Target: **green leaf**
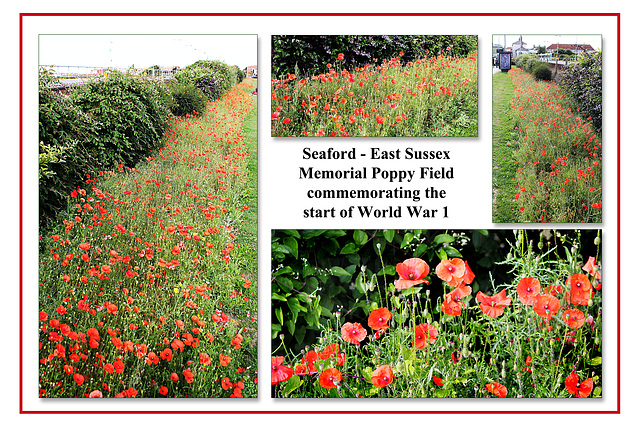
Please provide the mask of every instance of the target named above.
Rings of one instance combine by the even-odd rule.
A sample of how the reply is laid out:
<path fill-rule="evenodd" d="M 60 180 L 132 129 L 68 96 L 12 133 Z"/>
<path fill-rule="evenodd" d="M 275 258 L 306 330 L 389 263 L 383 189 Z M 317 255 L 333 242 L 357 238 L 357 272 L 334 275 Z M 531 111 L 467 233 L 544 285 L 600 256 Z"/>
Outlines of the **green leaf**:
<path fill-rule="evenodd" d="M 284 322 L 283 317 L 282 308 L 280 307 L 278 307 L 274 309 L 274 312 L 281 326 Z"/>
<path fill-rule="evenodd" d="M 401 244 L 400 247 L 403 248 L 410 244 L 413 240 L 414 236 L 412 233 L 407 232 L 404 236 Z"/>
<path fill-rule="evenodd" d="M 341 267 L 337 266 L 333 266 L 331 269 L 331 273 L 332 275 L 340 277 L 341 276 L 351 276 L 351 274 Z"/>
<path fill-rule="evenodd" d="M 296 339 L 296 340 L 299 344 L 304 342 L 304 340 L 306 333 L 307 328 L 304 326 L 298 325 L 296 328 L 294 335 Z"/>
<path fill-rule="evenodd" d="M 444 249 L 447 254 L 449 257 L 458 258 L 462 258 L 462 256 L 460 252 L 456 249 L 453 247 L 449 246 L 445 246 Z"/>
<path fill-rule="evenodd" d="M 433 242 L 435 246 L 445 243 L 450 243 L 454 241 L 455 240 L 453 236 L 446 234 L 439 234 L 434 238 Z"/>
<path fill-rule="evenodd" d="M 286 297 L 278 294 L 274 292 L 273 294 L 272 292 L 272 299 L 278 300 L 281 301 L 286 302 Z"/>
<path fill-rule="evenodd" d="M 593 358 L 587 360 L 587 363 L 592 366 L 597 366 L 602 365 L 602 357 L 600 356 Z"/>
<path fill-rule="evenodd" d="M 276 324 L 271 324 L 271 338 L 274 339 L 276 338 L 281 331 L 282 329 L 280 325 Z"/>
<path fill-rule="evenodd" d="M 293 270 L 290 266 L 286 266 L 277 270 L 273 273 L 273 277 L 276 277 L 283 274 L 289 274 L 293 272 Z"/>
<path fill-rule="evenodd" d="M 413 257 L 419 257 L 427 251 L 428 247 L 426 244 L 420 244 L 413 252 Z"/>
<path fill-rule="evenodd" d="M 298 256 L 298 243 L 296 239 L 292 237 L 286 237 L 284 240 L 284 244 L 289 248 L 291 255 L 293 255 L 297 260 Z"/>
<path fill-rule="evenodd" d="M 353 235 L 354 243 L 360 246 L 361 246 L 367 243 L 368 239 L 369 239 L 367 234 L 364 231 L 360 230 L 354 230 Z"/>
<path fill-rule="evenodd" d="M 344 230 L 325 230 L 324 237 L 331 239 L 338 237 L 341 237 L 347 234 Z"/>
<path fill-rule="evenodd" d="M 341 249 L 340 254 L 344 255 L 356 253 L 359 249 L 359 248 L 355 243 L 351 242 L 349 242 Z"/>
<path fill-rule="evenodd" d="M 390 243 L 393 241 L 394 236 L 396 232 L 395 230 L 383 230 L 383 235 L 386 241 Z"/>
<path fill-rule="evenodd" d="M 298 375 L 293 375 L 290 379 L 286 381 L 282 389 L 282 391 L 285 395 L 289 395 L 290 394 L 297 389 L 304 383 Z"/>
<path fill-rule="evenodd" d="M 391 265 L 386 265 L 383 269 L 379 270 L 377 274 L 378 276 L 387 275 L 395 275 L 396 273 L 396 271 L 395 266 Z"/>

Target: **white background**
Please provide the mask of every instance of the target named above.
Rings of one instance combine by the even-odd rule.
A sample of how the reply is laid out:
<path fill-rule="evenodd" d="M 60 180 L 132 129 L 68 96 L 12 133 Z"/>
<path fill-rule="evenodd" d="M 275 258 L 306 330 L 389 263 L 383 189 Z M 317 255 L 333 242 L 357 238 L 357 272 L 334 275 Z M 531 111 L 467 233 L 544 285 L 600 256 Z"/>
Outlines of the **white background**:
<path fill-rule="evenodd" d="M 612 1 L 605 4 L 596 1 L 554 6 L 554 12 L 622 12 L 622 172 L 622 250 L 617 254 L 617 181 L 616 63 L 617 39 L 615 17 L 390 17 L 24 17 L 22 61 L 25 67 L 23 97 L 24 103 L 24 218 L 23 321 L 24 335 L 23 410 L 47 410 L 218 411 L 225 410 L 248 411 L 368 411 L 559 410 L 616 410 L 617 398 L 616 334 L 617 300 L 617 262 L 621 262 L 622 314 L 622 415 L 626 419 L 638 414 L 633 383 L 638 378 L 636 329 L 634 325 L 633 273 L 637 232 L 633 225 L 637 178 L 628 172 L 635 171 L 636 140 L 631 133 L 636 113 L 636 60 L 634 23 L 638 15 Z M 259 35 L 259 201 L 260 371 L 259 400 L 101 400 L 37 400 L 36 337 L 37 287 L 36 243 L 37 207 L 36 155 L 37 127 L 37 34 L 56 32 L 68 33 L 244 34 L 251 32 Z M 515 400 L 468 400 L 276 401 L 269 398 L 270 320 L 269 288 L 271 228 L 493 228 L 491 221 L 491 73 L 488 63 L 493 34 L 595 33 L 603 35 L 604 73 L 604 214 L 603 233 L 605 278 L 605 363 L 603 399 Z M 434 140 L 331 140 L 327 144 L 317 139 L 277 140 L 270 138 L 269 62 L 271 34 L 477 34 L 479 38 L 480 126 L 479 138 Z M 303 196 L 310 183 L 297 179 L 303 146 L 313 143 L 314 149 L 340 145 L 360 147 L 450 149 L 457 178 L 450 184 L 439 186 L 447 190 L 450 219 L 434 221 L 336 220 L 303 220 L 300 210 L 307 204 Z M 183 5 L 139 2 L 136 9 L 111 1 L 106 9 L 84 3 L 17 5 L 2 11 L 4 62 L 2 70 L 5 143 L 3 226 L 5 237 L 1 270 L 6 273 L 2 308 L 3 346 L 1 351 L 3 375 L 2 408 L 4 417 L 18 417 L 18 357 L 20 335 L 18 328 L 19 285 L 18 276 L 18 103 L 19 13 L 66 12 L 235 12 L 343 12 L 433 13 L 488 12 L 533 13 L 538 10 L 519 8 L 510 3 L 492 2 L 492 10 L 481 9 L 470 2 L 459 1 L 448 10 L 404 3 L 401 11 L 388 7 L 376 10 L 356 4 L 340 9 L 294 6 L 287 11 L 245 2 L 215 9 L 208 3 Z M 133 422 L 193 421 L 218 422 L 283 422 L 317 422 L 316 415 L 251 415 L 148 415 Z M 117 422 L 123 415 L 48 415 L 24 415 L 19 422 L 45 422 L 49 424 L 87 422 L 97 425 Z M 500 415 L 501 422 L 536 423 L 548 415 Z M 601 416 L 553 415 L 556 422 L 608 421 Z M 452 420 L 453 415 L 419 415 L 430 422 Z M 455 422 L 473 422 L 490 416 L 458 415 Z M 347 421 L 363 415 L 327 415 L 322 418 Z M 378 422 L 401 415 L 365 417 Z"/>

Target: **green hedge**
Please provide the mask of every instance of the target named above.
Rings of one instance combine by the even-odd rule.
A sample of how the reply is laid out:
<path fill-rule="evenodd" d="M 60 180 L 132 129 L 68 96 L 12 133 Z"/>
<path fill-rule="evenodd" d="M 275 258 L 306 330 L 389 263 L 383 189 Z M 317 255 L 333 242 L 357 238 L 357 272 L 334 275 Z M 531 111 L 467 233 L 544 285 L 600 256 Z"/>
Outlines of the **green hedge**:
<path fill-rule="evenodd" d="M 273 35 L 272 40 L 272 78 L 279 78 L 288 74 L 300 73 L 305 76 L 316 75 L 327 71 L 326 64 L 330 63 L 335 65 L 339 54 L 343 54 L 344 58 L 341 63 L 344 68 L 352 68 L 388 59 L 402 55 L 402 61 L 413 61 L 420 58 L 432 57 L 441 54 L 453 56 L 467 56 L 475 51 L 478 45 L 478 36 L 458 35 L 362 35 Z"/>
<path fill-rule="evenodd" d="M 87 176 L 103 170 L 111 169 L 120 164 L 132 166 L 151 152 L 161 140 L 168 123 L 169 110 L 166 104 L 163 86 L 148 79 L 112 71 L 107 76 L 94 79 L 68 95 L 61 94 L 56 88 L 57 82 L 48 71 L 42 71 L 40 75 L 39 96 L 39 119 L 40 159 L 39 172 L 40 226 L 45 226 L 53 220 L 58 212 L 66 207 L 68 194 L 86 180 Z"/>
<path fill-rule="evenodd" d="M 224 93 L 230 89 L 237 82 L 237 73 L 233 72 L 232 68 L 223 62 L 208 60 L 200 60 L 186 67 L 182 70 L 175 74 L 176 80 L 182 83 L 187 83 L 192 84 L 199 88 L 207 97 L 210 100 L 220 99 Z"/>

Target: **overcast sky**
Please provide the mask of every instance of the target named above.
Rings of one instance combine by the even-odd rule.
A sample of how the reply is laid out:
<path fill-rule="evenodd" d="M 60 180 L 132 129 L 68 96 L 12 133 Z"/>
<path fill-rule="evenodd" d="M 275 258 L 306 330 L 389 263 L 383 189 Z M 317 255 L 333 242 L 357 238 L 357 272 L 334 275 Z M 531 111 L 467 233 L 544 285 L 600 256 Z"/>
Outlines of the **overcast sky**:
<path fill-rule="evenodd" d="M 526 47 L 531 49 L 534 45 L 538 46 L 542 45 L 546 47 L 556 43 L 565 44 L 588 44 L 597 50 L 602 48 L 602 39 L 601 35 L 591 35 L 587 34 L 573 35 L 556 35 L 552 34 L 542 35 L 531 35 L 523 34 L 522 37 L 523 42 L 526 43 Z M 505 35 L 493 34 L 493 44 L 499 44 L 505 47 Z M 510 46 L 519 39 L 520 35 L 512 35 L 506 34 L 506 47 Z"/>
<path fill-rule="evenodd" d="M 231 66 L 235 65 L 242 69 L 252 65 L 257 65 L 257 35 L 52 35 L 40 34 L 39 39 L 39 65 L 78 66 L 124 68 L 132 67 L 145 68 L 155 65 L 170 67 L 177 66 L 184 67 L 202 59 L 219 60 Z"/>

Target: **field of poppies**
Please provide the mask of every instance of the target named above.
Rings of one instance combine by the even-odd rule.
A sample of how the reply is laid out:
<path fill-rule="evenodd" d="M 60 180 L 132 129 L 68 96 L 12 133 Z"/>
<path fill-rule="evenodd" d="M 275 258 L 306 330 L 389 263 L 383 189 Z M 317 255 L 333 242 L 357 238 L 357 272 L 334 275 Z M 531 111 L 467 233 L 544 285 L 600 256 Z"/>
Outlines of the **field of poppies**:
<path fill-rule="evenodd" d="M 340 397 L 517 398 L 602 397 L 602 324 L 601 243 L 599 230 L 515 230 L 429 233 L 423 230 L 353 230 L 354 235 L 368 238 L 360 246 L 362 256 L 356 259 L 350 248 L 342 257 L 350 260 L 341 264 L 339 253 L 327 264 L 314 256 L 321 249 L 312 249 L 317 241 L 306 244 L 297 238 L 297 253 L 304 253 L 303 269 L 299 271 L 293 258 L 277 256 L 282 245 L 292 247 L 291 236 L 317 236 L 321 230 L 281 230 L 274 235 L 273 292 L 275 302 L 289 288 L 288 305 L 306 317 L 314 310 L 309 307 L 331 308 L 327 322 L 321 322 L 314 339 L 305 338 L 300 351 L 287 338 L 287 329 L 282 330 L 274 341 L 272 363 L 272 392 L 275 397 Z M 492 239 L 507 242 L 505 258 L 495 263 L 484 258 L 503 253 L 488 249 Z M 292 298 L 311 299 L 305 306 L 289 302 Z M 407 258 L 394 260 L 398 253 L 403 247 Z M 289 318 L 288 313 L 274 316 L 276 321 Z M 378 257 L 368 257 L 370 246 Z M 456 255 L 469 254 L 468 260 Z M 479 248 L 486 252 L 477 257 Z"/>
<path fill-rule="evenodd" d="M 138 398 L 159 397 L 222 398 L 257 397 L 257 326 L 256 187 L 257 117 L 254 99 L 249 95 L 255 83 L 247 79 L 227 92 L 220 100 L 212 101 L 201 116 L 172 117 L 161 149 L 133 168 L 124 167 L 87 177 L 86 183 L 69 193 L 69 210 L 60 213 L 60 223 L 51 234 L 41 235 L 39 278 L 39 395 L 45 398 L 70 397 L 111 397 Z"/>
<path fill-rule="evenodd" d="M 402 53 L 393 58 L 378 61 L 352 68 L 343 65 L 348 59 L 349 52 L 336 54 L 332 63 L 326 63 L 326 73 L 302 76 L 293 73 L 271 80 L 271 122 L 272 136 L 316 137 L 325 136 L 430 137 L 473 137 L 478 135 L 478 95 L 477 50 L 465 57 L 450 56 L 450 47 L 436 55 L 407 62 L 403 62 Z"/>
<path fill-rule="evenodd" d="M 537 81 L 528 73 L 515 67 L 508 72 L 514 87 L 509 106 L 509 119 L 504 121 L 511 130 L 509 140 L 499 141 L 509 147 L 515 169 L 507 188 L 497 188 L 497 191 L 504 191 L 513 210 L 507 219 L 494 216 L 494 221 L 507 222 L 602 223 L 602 144 L 590 116 L 584 118 L 579 108 L 571 109 L 572 101 L 562 87 L 555 83 L 547 81 Z M 494 176 L 502 173 L 497 166 L 494 170 Z"/>

